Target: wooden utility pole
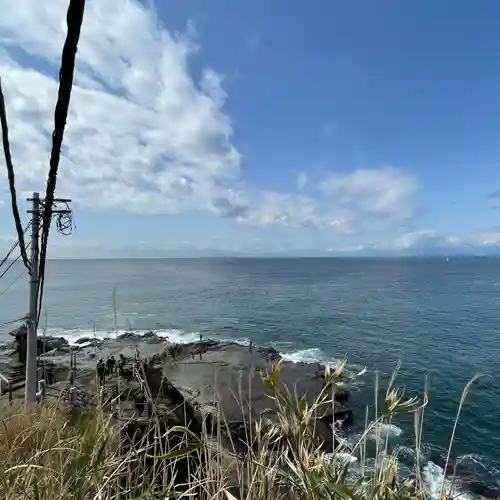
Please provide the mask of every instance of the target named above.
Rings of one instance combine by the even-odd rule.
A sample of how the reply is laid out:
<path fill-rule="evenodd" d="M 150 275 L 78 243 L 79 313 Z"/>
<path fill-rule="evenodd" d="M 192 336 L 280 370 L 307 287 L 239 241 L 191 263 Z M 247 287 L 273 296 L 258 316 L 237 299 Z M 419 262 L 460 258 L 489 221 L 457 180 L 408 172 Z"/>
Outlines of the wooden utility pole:
<path fill-rule="evenodd" d="M 29 297 L 29 309 L 27 321 L 27 349 L 26 372 L 25 403 L 30 404 L 36 403 L 37 382 L 37 368 L 36 364 L 37 358 L 37 317 L 38 303 L 37 305 L 39 283 L 38 278 L 38 271 L 39 267 L 38 256 L 39 226 L 40 198 L 38 192 L 33 192 L 33 198 L 27 201 L 32 201 L 31 222 L 32 226 L 31 237 L 31 267 Z"/>
<path fill-rule="evenodd" d="M 40 221 L 43 214 L 44 202 L 40 197 L 38 192 L 34 192 L 33 197 L 28 199 L 32 204 L 32 209 L 27 212 L 31 214 L 31 223 L 32 227 L 31 236 L 31 265 L 29 299 L 29 310 L 27 320 L 27 349 L 26 372 L 25 402 L 27 405 L 36 403 L 37 397 L 37 334 L 38 312 L 39 272 L 39 235 Z M 71 211 L 67 208 L 62 210 L 56 209 L 51 211 L 53 215 L 69 213 Z M 54 203 L 61 202 L 68 204 L 71 200 L 66 199 L 54 199 Z"/>

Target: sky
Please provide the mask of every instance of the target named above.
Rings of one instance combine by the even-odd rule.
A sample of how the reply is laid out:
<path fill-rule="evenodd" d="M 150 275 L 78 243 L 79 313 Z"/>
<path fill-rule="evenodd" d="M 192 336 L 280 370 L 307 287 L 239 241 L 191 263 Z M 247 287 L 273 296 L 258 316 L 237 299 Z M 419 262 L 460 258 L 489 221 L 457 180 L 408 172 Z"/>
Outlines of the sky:
<path fill-rule="evenodd" d="M 500 253 L 500 63 L 499 0 L 422 0 L 407 3 L 399 0 L 254 0 L 250 2 L 223 0 L 87 0 L 76 66 L 75 79 L 63 145 L 56 196 L 73 199 L 75 229 L 72 237 L 51 233 L 49 257 L 140 257 L 226 255 L 386 255 L 430 253 Z M 67 0 L 0 0 L 0 77 L 6 101 L 19 202 L 26 223 L 29 193 L 45 190 L 61 53 L 64 41 Z M 9 248 L 15 235 L 3 157 L 0 162 L 0 251 Z"/>

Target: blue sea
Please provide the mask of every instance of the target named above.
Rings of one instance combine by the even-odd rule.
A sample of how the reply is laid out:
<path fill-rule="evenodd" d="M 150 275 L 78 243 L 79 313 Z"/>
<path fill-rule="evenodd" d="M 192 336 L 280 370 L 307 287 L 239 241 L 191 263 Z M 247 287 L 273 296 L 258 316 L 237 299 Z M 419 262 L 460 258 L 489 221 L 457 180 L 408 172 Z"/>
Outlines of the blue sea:
<path fill-rule="evenodd" d="M 462 411 L 451 455 L 464 474 L 472 473 L 490 484 L 500 484 L 500 390 L 498 383 L 500 360 L 500 258 L 423 258 L 387 259 L 338 258 L 324 259 L 236 259 L 191 259 L 50 261 L 47 270 L 44 306 L 49 333 L 72 338 L 91 335 L 94 327 L 102 337 L 115 329 L 141 331 L 154 329 L 179 341 L 197 340 L 202 332 L 205 337 L 245 341 L 274 346 L 293 361 L 334 362 L 347 354 L 350 369 L 369 368 L 352 395 L 355 417 L 352 433 L 364 425 L 366 406 L 374 403 L 373 383 L 378 371 L 383 388 L 398 360 L 403 363 L 398 380 L 410 396 L 422 394 L 427 379 L 430 399 L 424 427 L 424 451 L 431 466 L 442 461 L 448 445 L 462 389 L 476 373 L 489 375 L 474 384 Z M 23 277 L 0 297 L 0 324 L 24 315 L 27 307 L 27 277 Z M 394 445 L 401 445 L 401 453 L 410 455 L 414 436 L 411 420 L 402 420 L 384 429 Z M 3 280 L 0 293 L 22 269 L 15 266 Z M 0 330 L 0 340 L 7 340 L 8 326 Z"/>

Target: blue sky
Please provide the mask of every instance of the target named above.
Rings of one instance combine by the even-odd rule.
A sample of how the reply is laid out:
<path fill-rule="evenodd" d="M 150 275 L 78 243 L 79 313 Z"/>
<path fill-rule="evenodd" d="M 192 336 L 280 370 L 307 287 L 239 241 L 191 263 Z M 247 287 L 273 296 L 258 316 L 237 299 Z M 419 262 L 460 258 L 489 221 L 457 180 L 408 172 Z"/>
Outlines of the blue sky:
<path fill-rule="evenodd" d="M 500 173 L 497 167 L 500 156 L 500 67 L 499 2 L 439 1 L 275 1 L 233 2 L 222 0 L 151 1 L 141 4 L 133 0 L 88 1 L 82 32 L 75 89 L 68 122 L 57 194 L 74 198 L 76 230 L 71 238 L 52 237 L 52 256 L 140 256 L 224 254 L 346 254 L 495 251 L 500 241 Z M 65 0 L 55 0 L 49 4 L 28 0 L 20 5 L 9 3 L 8 15 L 0 19 L 0 68 L 11 126 L 11 137 L 20 193 L 44 189 L 58 65 L 64 34 Z M 0 244 L 8 245 L 14 231 L 5 187 L 0 192 Z"/>

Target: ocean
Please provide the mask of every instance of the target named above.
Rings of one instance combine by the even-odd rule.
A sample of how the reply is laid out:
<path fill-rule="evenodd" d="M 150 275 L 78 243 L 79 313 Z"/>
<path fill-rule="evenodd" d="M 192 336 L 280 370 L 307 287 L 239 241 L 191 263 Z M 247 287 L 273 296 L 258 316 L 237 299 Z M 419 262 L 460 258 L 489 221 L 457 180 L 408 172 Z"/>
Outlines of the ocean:
<path fill-rule="evenodd" d="M 84 260 L 50 261 L 47 269 L 44 306 L 49 334 L 66 336 L 72 340 L 91 335 L 94 327 L 98 336 L 109 336 L 115 329 L 140 331 L 155 330 L 177 341 L 195 341 L 201 332 L 205 338 L 226 339 L 274 346 L 290 360 L 332 363 L 348 354 L 348 369 L 356 370 L 366 366 L 368 371 L 356 386 L 351 397 L 355 415 L 351 437 L 363 427 L 366 407 L 374 402 L 373 384 L 377 371 L 384 388 L 398 360 L 403 364 L 398 379 L 409 395 L 422 394 L 427 380 L 430 399 L 424 426 L 424 459 L 429 461 L 426 473 L 436 479 L 443 472 L 433 465 L 442 461 L 447 449 L 462 390 L 472 376 L 478 373 L 489 375 L 474 384 L 461 413 L 452 450 L 453 461 L 464 474 L 473 474 L 489 484 L 500 485 L 500 392 L 497 375 L 500 363 L 500 258 L 420 258 L 390 259 L 333 258 L 329 259 L 231 259 Z M 25 276 L 0 295 L 0 325 L 25 314 L 27 306 L 27 280 Z M 401 420 L 383 430 L 402 455 L 411 455 L 414 436 L 411 420 Z M 20 264 L 1 280 L 0 294 L 22 269 Z M 8 325 L 0 328 L 0 341 L 7 340 Z"/>

